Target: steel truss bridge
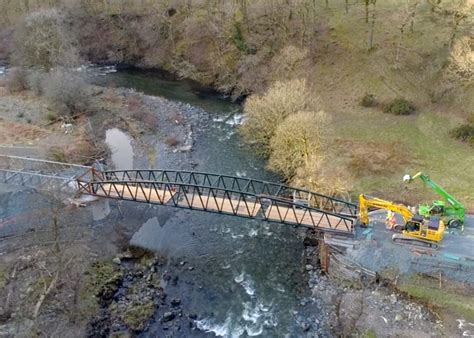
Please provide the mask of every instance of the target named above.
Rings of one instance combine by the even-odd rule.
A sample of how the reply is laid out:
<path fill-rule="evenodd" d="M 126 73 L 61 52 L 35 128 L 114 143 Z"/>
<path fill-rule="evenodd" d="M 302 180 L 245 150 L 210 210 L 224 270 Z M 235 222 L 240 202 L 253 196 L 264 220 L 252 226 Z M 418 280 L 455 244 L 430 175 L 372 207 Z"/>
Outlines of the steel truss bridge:
<path fill-rule="evenodd" d="M 12 156 L 0 155 L 0 183 L 23 185 L 49 190 L 55 189 L 113 199 L 141 202 L 236 216 L 310 228 L 327 233 L 333 233 L 348 236 L 354 236 L 358 208 L 356 204 L 321 194 L 280 184 L 246 178 L 183 170 L 100 170 L 94 167 L 75 165 L 58 162 Z"/>

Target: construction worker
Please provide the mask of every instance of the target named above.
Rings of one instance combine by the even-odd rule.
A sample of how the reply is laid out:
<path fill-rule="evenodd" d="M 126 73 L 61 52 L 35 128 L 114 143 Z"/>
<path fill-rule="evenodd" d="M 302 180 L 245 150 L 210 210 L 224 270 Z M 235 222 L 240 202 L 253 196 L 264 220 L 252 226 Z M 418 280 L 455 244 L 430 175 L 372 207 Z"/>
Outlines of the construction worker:
<path fill-rule="evenodd" d="M 397 224 L 396 214 L 393 212 L 389 210 L 387 213 L 386 220 L 385 219 L 386 226 L 388 229 L 393 230 Z"/>

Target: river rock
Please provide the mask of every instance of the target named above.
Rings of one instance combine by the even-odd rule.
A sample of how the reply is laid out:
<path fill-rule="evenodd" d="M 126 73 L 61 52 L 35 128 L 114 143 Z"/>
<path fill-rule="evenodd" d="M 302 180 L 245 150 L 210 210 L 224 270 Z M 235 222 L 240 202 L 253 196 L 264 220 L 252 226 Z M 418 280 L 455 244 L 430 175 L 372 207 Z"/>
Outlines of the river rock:
<path fill-rule="evenodd" d="M 301 328 L 304 331 L 302 332 L 306 332 L 310 330 L 311 326 L 309 323 L 305 322 L 304 322 L 300 324 Z"/>
<path fill-rule="evenodd" d="M 192 149 L 192 145 L 186 145 L 181 147 L 177 150 L 180 152 L 187 152 L 191 150 Z"/>
<path fill-rule="evenodd" d="M 169 312 L 165 312 L 162 318 L 163 320 L 163 322 L 168 322 L 174 319 L 176 315 L 175 314 L 174 312 L 168 311 Z"/>
<path fill-rule="evenodd" d="M 121 259 L 118 257 L 114 257 L 112 261 L 114 263 L 118 265 L 122 264 L 121 263 Z"/>
<path fill-rule="evenodd" d="M 175 298 L 171 300 L 171 305 L 174 306 L 179 306 L 181 303 L 181 299 L 179 298 Z"/>

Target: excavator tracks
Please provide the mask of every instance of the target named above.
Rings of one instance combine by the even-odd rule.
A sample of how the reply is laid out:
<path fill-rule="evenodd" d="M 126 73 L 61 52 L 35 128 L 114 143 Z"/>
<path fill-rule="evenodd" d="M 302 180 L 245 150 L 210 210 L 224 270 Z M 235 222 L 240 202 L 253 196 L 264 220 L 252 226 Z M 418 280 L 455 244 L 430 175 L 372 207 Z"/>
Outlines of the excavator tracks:
<path fill-rule="evenodd" d="M 392 237 L 392 241 L 395 243 L 412 247 L 416 247 L 429 248 L 437 250 L 439 246 L 437 243 L 426 240 L 421 239 L 414 237 L 409 236 L 402 234 L 393 234 Z"/>

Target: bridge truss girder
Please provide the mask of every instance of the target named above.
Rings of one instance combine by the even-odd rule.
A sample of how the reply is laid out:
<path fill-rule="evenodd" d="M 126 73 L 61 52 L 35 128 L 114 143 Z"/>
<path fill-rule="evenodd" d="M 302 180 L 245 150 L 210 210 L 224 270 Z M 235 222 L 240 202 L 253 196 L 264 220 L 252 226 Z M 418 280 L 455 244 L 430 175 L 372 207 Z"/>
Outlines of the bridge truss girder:
<path fill-rule="evenodd" d="M 255 218 L 267 221 L 319 229 L 328 232 L 333 232 L 349 235 L 353 234 L 357 206 L 349 202 L 336 199 L 316 193 L 268 182 L 230 176 L 186 171 L 164 170 L 137 170 L 103 171 L 92 170 L 91 180 L 77 179 L 80 192 L 102 197 L 164 205 L 195 210 L 199 210 L 248 218 Z"/>

